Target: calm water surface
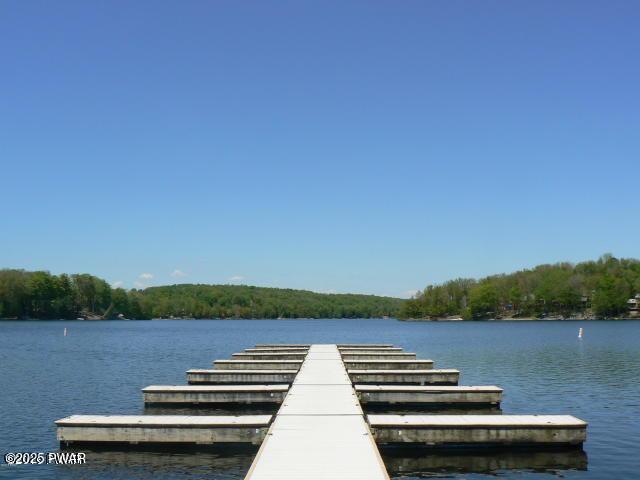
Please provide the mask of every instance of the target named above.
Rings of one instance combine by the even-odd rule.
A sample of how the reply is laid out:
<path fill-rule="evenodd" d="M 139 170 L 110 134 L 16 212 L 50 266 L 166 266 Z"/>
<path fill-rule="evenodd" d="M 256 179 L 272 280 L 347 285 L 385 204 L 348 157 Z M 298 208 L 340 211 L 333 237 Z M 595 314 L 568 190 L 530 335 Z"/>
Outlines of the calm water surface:
<path fill-rule="evenodd" d="M 505 389 L 502 413 L 569 413 L 589 421 L 588 440 L 583 451 L 549 452 L 476 452 L 426 453 L 422 451 L 383 451 L 384 460 L 393 478 L 485 478 L 492 476 L 507 478 L 640 478 L 640 322 L 546 322 L 406 323 L 393 320 L 339 320 L 225 321 L 36 322 L 0 322 L 0 453 L 19 451 L 57 451 L 53 420 L 73 414 L 144 414 L 140 389 L 151 384 L 184 384 L 187 368 L 209 368 L 213 359 L 225 357 L 257 343 L 395 343 L 423 358 L 432 358 L 440 368 L 458 368 L 462 371 L 461 384 L 498 385 Z M 88 452 L 88 464 L 79 466 L 8 466 L 0 461 L 0 478 L 121 479 L 242 479 L 253 459 L 254 451 L 158 453 L 154 452 Z M 585 327 L 585 338 L 577 339 L 578 327 Z"/>

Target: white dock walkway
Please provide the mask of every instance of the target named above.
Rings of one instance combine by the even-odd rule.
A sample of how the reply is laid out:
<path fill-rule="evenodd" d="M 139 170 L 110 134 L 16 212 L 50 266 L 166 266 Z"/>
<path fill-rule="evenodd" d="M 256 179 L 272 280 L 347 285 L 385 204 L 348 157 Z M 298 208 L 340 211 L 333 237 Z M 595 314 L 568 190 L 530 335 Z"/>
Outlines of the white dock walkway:
<path fill-rule="evenodd" d="M 247 475 L 246 480 L 328 479 L 335 480 L 340 479 L 385 480 L 389 478 L 370 431 L 365 421 L 363 413 L 336 345 L 312 345 Z"/>

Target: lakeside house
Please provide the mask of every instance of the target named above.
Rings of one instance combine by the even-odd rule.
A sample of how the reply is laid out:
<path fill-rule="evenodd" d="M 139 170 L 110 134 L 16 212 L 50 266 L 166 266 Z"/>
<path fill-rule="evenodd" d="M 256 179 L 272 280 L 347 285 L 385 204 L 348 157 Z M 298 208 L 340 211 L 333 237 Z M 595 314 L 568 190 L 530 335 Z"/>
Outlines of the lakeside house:
<path fill-rule="evenodd" d="M 582 295 L 581 298 L 581 304 L 582 310 L 585 310 L 591 307 L 591 303 L 590 298 L 588 295 Z"/>
<path fill-rule="evenodd" d="M 635 314 L 636 314 L 640 313 L 640 293 L 637 293 L 634 298 L 629 299 L 627 302 L 628 309 L 630 313 Z"/>

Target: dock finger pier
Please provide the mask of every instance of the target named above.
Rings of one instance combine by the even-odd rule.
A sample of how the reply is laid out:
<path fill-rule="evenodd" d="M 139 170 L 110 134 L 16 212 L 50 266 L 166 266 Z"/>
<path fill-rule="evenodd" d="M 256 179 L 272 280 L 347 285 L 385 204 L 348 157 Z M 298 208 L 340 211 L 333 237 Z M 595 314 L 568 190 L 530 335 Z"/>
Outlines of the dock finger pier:
<path fill-rule="evenodd" d="M 215 360 L 212 369 L 194 369 L 186 371 L 188 385 L 152 385 L 142 390 L 145 405 L 178 406 L 197 409 L 199 405 L 271 405 L 278 409 L 275 415 L 212 416 L 208 415 L 74 415 L 56 421 L 58 439 L 63 447 L 79 444 L 110 444 L 119 448 L 135 445 L 219 445 L 248 444 L 260 447 L 245 479 L 389 479 L 378 449 L 379 445 L 445 448 L 464 446 L 498 446 L 504 448 L 534 445 L 579 447 L 586 439 L 586 422 L 569 415 L 524 415 L 484 414 L 474 415 L 428 414 L 430 407 L 466 407 L 499 409 L 503 390 L 496 386 L 459 386 L 460 371 L 453 369 L 436 369 L 433 360 L 416 358 L 414 354 L 389 344 L 262 344 L 233 355 L 229 360 Z M 386 414 L 384 410 L 402 410 L 406 408 L 418 411 L 408 415 Z"/>

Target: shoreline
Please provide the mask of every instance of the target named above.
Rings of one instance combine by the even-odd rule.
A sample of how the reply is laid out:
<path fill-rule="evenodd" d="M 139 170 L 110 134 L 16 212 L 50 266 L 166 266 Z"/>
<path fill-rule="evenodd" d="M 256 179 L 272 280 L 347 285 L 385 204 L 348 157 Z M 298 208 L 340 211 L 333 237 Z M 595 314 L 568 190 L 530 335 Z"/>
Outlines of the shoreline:
<path fill-rule="evenodd" d="M 459 318 L 418 319 L 398 319 L 399 321 L 408 322 L 473 322 L 477 323 L 482 322 L 548 322 L 554 321 L 561 322 L 569 321 L 572 322 L 587 321 L 585 322 L 596 321 L 627 321 L 640 320 L 640 317 L 621 317 L 599 318 L 582 318 L 578 317 L 560 318 L 545 318 L 524 317 L 520 318 L 512 318 L 490 319 L 467 320 Z"/>
<path fill-rule="evenodd" d="M 399 322 L 418 323 L 422 322 L 427 323 L 447 323 L 451 322 L 468 323 L 516 322 L 582 322 L 605 321 L 639 321 L 640 317 L 585 318 L 531 318 L 533 317 L 472 320 L 467 320 L 459 318 L 416 319 L 386 318 L 377 317 L 361 318 L 305 318 L 301 317 L 299 318 L 164 318 L 142 319 L 46 319 L 29 318 L 27 319 L 7 318 L 0 318 L 0 322 L 86 322 L 90 323 L 97 322 L 119 322 L 142 321 L 146 322 L 153 321 L 235 321 L 239 320 L 244 321 L 271 321 L 275 320 L 282 321 L 315 320 L 391 320 Z"/>

